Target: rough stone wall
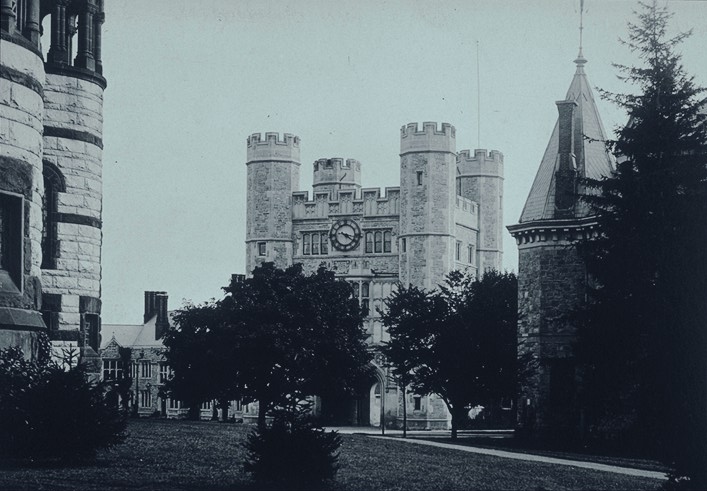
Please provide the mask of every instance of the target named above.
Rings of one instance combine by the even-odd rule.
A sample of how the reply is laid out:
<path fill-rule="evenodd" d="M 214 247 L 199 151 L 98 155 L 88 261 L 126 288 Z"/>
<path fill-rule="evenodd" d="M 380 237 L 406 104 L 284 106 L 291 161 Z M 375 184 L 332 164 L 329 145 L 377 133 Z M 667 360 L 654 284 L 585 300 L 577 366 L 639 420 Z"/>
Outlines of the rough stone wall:
<path fill-rule="evenodd" d="M 438 131 L 436 123 L 423 123 L 423 128 L 419 132 L 417 124 L 412 123 L 401 129 L 401 176 L 400 237 L 407 240 L 406 252 L 400 254 L 400 281 L 406 285 L 410 284 L 430 289 L 436 287 L 454 266 L 455 237 L 455 177 L 456 173 L 455 130 L 451 125 L 445 124 Z"/>
<path fill-rule="evenodd" d="M 459 152 L 457 163 L 459 170 L 458 180 L 461 196 L 476 202 L 479 206 L 479 234 L 477 250 L 478 258 L 478 270 L 482 272 L 488 269 L 502 270 L 502 248 L 503 215 L 503 156 L 500 152 L 493 150 L 489 153 L 482 149 L 477 149 L 472 156 L 468 150 Z"/>
<path fill-rule="evenodd" d="M 76 343 L 81 346 L 84 359 L 98 356 L 87 342 L 87 326 L 91 322 L 100 324 L 102 217 L 102 167 L 103 87 L 94 82 L 66 75 L 47 74 L 45 89 L 44 160 L 56 166 L 63 176 L 66 187 L 65 192 L 59 192 L 57 198 L 57 226 L 58 254 L 55 268 L 42 270 L 43 282 L 46 293 L 60 297 L 58 308 L 58 332 L 50 333 L 53 339 Z M 92 321 L 87 320 L 86 315 L 93 315 L 97 318 Z"/>
<path fill-rule="evenodd" d="M 572 356 L 572 343 L 575 338 L 576 330 L 567 317 L 585 299 L 585 269 L 577 250 L 566 240 L 552 240 L 552 236 L 543 236 L 543 241 L 519 245 L 519 319 L 518 330 L 519 352 L 532 354 L 539 364 L 533 376 L 522 384 L 518 416 L 520 426 L 537 435 L 546 436 L 550 432 L 575 427 L 578 422 L 573 420 L 572 407 L 557 407 L 556 403 L 551 402 L 553 378 L 561 375 L 556 372 L 556 360 L 570 360 Z M 573 371 L 570 379 L 577 379 Z M 569 370 L 575 370 L 570 362 Z M 571 404 L 571 395 L 567 401 Z"/>
<path fill-rule="evenodd" d="M 260 134 L 255 134 L 248 138 L 248 163 L 246 254 L 246 269 L 248 274 L 261 262 L 273 262 L 279 267 L 286 267 L 292 263 L 292 192 L 299 188 L 299 138 L 286 134 L 281 141 L 276 133 L 267 133 L 265 139 L 261 141 Z M 265 242 L 265 255 L 260 255 L 258 245 Z"/>
<path fill-rule="evenodd" d="M 43 150 L 42 133 L 44 68 L 41 57 L 32 50 L 3 38 L 0 42 L 0 191 L 17 205 L 18 216 L 14 218 L 21 226 L 22 236 L 13 256 L 18 272 L 11 288 L 0 290 L 0 348 L 12 345 L 20 345 L 27 355 L 34 356 L 37 348 L 37 333 L 45 328 L 38 311 L 41 307 L 41 271 L 42 199 L 44 192 L 42 173 L 42 154 Z"/>

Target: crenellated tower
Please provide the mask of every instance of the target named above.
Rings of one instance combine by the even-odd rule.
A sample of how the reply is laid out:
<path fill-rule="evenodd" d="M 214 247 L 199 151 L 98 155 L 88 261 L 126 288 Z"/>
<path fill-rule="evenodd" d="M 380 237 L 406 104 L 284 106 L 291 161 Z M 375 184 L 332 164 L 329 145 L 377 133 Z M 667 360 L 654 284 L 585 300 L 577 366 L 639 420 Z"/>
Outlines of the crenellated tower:
<path fill-rule="evenodd" d="M 421 130 L 416 122 L 401 127 L 400 166 L 400 206 L 399 261 L 400 280 L 402 284 L 432 289 L 442 282 L 446 274 L 454 268 L 455 239 L 456 159 L 456 142 L 455 127 L 445 122 L 439 128 L 435 122 L 423 122 Z"/>
<path fill-rule="evenodd" d="M 247 179 L 248 183 L 246 245 L 246 269 L 249 274 L 261 262 L 273 262 L 280 268 L 288 266 L 292 263 L 293 249 L 292 224 L 292 192 L 299 189 L 300 161 L 300 138 L 286 133 L 280 138 L 278 133 L 266 133 L 264 139 L 258 132 L 247 138 Z"/>
<path fill-rule="evenodd" d="M 477 256 L 476 265 L 480 274 L 489 269 L 501 270 L 503 250 L 502 242 L 503 220 L 503 154 L 495 150 L 488 152 L 484 149 L 476 149 L 473 154 L 468 150 L 461 150 L 457 157 L 457 190 L 459 195 L 477 203 L 479 208 L 478 239 Z"/>
<path fill-rule="evenodd" d="M 339 191 L 346 190 L 354 190 L 354 194 L 358 195 L 361 188 L 361 165 L 359 161 L 354 159 L 332 158 L 322 158 L 314 162 L 313 167 L 313 194 L 324 192 L 329 192 L 331 199 L 336 199 Z"/>

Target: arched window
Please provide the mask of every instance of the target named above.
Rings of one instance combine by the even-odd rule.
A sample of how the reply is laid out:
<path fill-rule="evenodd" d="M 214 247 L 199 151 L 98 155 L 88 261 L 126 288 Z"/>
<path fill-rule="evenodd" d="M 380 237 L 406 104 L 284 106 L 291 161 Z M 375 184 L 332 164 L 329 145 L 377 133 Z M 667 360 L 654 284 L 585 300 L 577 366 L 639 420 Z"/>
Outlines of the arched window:
<path fill-rule="evenodd" d="M 391 251 L 391 232 L 389 231 L 385 231 L 384 233 L 383 252 L 388 253 L 392 252 Z"/>
<path fill-rule="evenodd" d="M 42 258 L 42 269 L 56 269 L 56 261 L 59 256 L 59 244 L 57 227 L 58 209 L 58 196 L 60 192 L 65 192 L 65 182 L 61 171 L 53 164 L 49 162 L 44 162 L 43 177 L 44 175 L 44 186 L 45 190 L 42 209 L 43 213 Z"/>

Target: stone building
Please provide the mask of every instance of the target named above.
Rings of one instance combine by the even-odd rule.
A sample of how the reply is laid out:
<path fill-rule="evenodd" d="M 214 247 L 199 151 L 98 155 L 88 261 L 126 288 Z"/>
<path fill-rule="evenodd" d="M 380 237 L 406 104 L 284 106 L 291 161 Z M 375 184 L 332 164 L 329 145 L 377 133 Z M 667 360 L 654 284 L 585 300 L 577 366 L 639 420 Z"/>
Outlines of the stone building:
<path fill-rule="evenodd" d="M 290 134 L 253 134 L 247 140 L 247 201 L 246 268 L 249 273 L 261 262 L 274 262 L 278 268 L 301 262 L 306 272 L 313 272 L 321 263 L 352 284 L 361 304 L 369 313 L 365 325 L 372 348 L 388 339 L 377 311 L 398 283 L 431 289 L 436 287 L 452 269 L 466 270 L 474 274 L 490 268 L 500 269 L 502 260 L 503 184 L 503 155 L 497 151 L 457 151 L 455 128 L 450 125 L 425 122 L 420 128 L 415 122 L 402 127 L 400 137 L 400 186 L 383 190 L 361 187 L 362 163 L 354 159 L 322 158 L 313 163 L 313 194 L 299 190 L 300 160 L 300 138 Z M 387 418 L 401 418 L 402 391 L 395 387 L 378 354 L 375 361 L 377 377 L 361 389 L 358 399 L 339 403 L 324 400 L 318 410 L 340 422 L 348 424 L 379 425 L 382 413 Z M 421 428 L 446 427 L 448 423 L 446 407 L 441 399 L 408 394 L 408 426 Z"/>
<path fill-rule="evenodd" d="M 567 315 L 585 300 L 587 277 L 585 266 L 574 244 L 589 234 L 595 234 L 596 222 L 587 205 L 578 197 L 585 192 L 580 179 L 587 177 L 596 179 L 610 174 L 614 168 L 613 156 L 607 151 L 605 133 L 584 68 L 586 62 L 580 50 L 573 79 L 564 100 L 557 101 L 558 118 L 518 223 L 507 228 L 517 241 L 519 252 L 518 282 L 519 286 L 519 311 L 518 340 L 520 353 L 531 353 L 538 362 L 536 373 L 522 386 L 518 404 L 518 425 L 523 431 L 536 436 L 549 436 L 579 428 L 580 417 L 575 400 L 578 377 L 572 355 L 572 345 L 576 332 Z"/>
<path fill-rule="evenodd" d="M 95 374 L 99 367 L 97 353 L 99 343 L 101 297 L 102 107 L 106 79 L 102 76 L 101 27 L 104 21 L 103 0 L 0 0 L 0 347 L 19 345 L 29 354 L 35 353 L 37 333 L 47 329 L 58 357 L 80 357 Z M 42 45 L 50 46 L 44 58 Z M 42 34 L 43 19 L 48 29 Z"/>

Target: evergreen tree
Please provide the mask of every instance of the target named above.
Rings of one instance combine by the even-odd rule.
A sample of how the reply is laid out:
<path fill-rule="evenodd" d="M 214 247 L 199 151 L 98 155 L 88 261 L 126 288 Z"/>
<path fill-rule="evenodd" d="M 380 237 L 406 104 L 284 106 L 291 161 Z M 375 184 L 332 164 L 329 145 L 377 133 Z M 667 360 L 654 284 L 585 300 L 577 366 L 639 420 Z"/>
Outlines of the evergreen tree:
<path fill-rule="evenodd" d="M 690 32 L 668 37 L 669 12 L 654 2 L 641 5 L 637 23 L 629 23 L 626 44 L 645 64 L 639 67 L 616 65 L 623 80 L 639 88 L 638 94 L 602 94 L 626 109 L 629 123 L 619 130 L 617 141 L 609 142 L 618 162 L 614 175 L 588 183 L 586 199 L 597 213 L 601 234 L 581 245 L 593 283 L 591 305 L 584 316 L 577 353 L 586 366 L 584 398 L 594 433 L 618 435 L 654 452 L 675 469 L 677 476 L 688 476 L 692 486 L 707 488 L 707 287 L 707 256 L 704 251 L 707 234 L 707 138 L 704 92 L 685 71 L 676 47 Z"/>

